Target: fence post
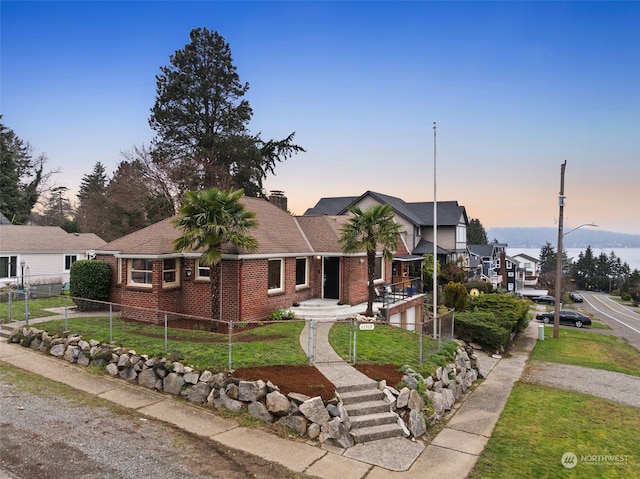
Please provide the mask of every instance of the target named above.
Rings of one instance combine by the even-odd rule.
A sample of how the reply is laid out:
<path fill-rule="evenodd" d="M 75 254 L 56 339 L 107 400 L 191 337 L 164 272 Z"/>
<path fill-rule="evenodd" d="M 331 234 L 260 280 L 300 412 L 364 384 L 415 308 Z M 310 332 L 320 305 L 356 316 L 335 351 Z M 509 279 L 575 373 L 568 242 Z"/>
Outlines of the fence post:
<path fill-rule="evenodd" d="M 357 319 L 353 317 L 352 321 L 353 337 L 353 349 L 352 360 L 352 364 L 356 364 L 357 362 Z"/>
<path fill-rule="evenodd" d="M 451 331 L 451 339 L 454 339 L 455 320 L 455 309 L 453 309 L 452 314 Z"/>
<path fill-rule="evenodd" d="M 316 321 L 312 319 L 308 322 L 308 353 L 309 365 L 314 365 L 315 361 L 315 347 L 316 325 Z"/>
<path fill-rule="evenodd" d="M 10 323 L 12 320 L 12 300 L 13 292 L 10 288 L 8 291 L 8 319 Z"/>
<path fill-rule="evenodd" d="M 67 296 L 65 296 L 64 309 L 64 330 L 67 331 L 68 331 L 68 326 L 67 302 Z"/>
<path fill-rule="evenodd" d="M 233 368 L 233 331 L 234 327 L 233 324 L 233 320 L 230 320 L 228 324 L 228 370 L 232 370 Z"/>
<path fill-rule="evenodd" d="M 165 354 L 167 354 L 168 348 L 168 316 L 165 312 L 164 317 L 164 350 Z"/>
<path fill-rule="evenodd" d="M 28 304 L 28 291 L 26 290 L 24 290 L 25 300 L 25 322 L 27 326 L 29 325 L 28 320 L 29 313 Z"/>
<path fill-rule="evenodd" d="M 419 347 L 418 362 L 419 365 L 422 365 L 423 361 L 423 327 L 424 323 L 422 322 L 418 324 L 419 330 L 419 334 L 418 343 Z"/>
<path fill-rule="evenodd" d="M 109 318 L 109 323 L 110 339 L 111 344 L 113 341 L 113 319 L 112 310 L 112 306 L 110 303 Z"/>

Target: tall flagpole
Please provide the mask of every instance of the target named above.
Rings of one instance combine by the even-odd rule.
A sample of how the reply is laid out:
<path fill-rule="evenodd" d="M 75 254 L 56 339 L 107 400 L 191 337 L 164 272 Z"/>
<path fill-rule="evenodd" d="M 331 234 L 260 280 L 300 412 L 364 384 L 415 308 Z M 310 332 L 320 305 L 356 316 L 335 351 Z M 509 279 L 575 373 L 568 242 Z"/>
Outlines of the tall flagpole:
<path fill-rule="evenodd" d="M 433 337 L 436 338 L 438 333 L 437 326 L 437 223 L 437 196 L 436 153 L 436 122 L 433 122 L 434 148 L 434 160 L 433 162 L 434 172 L 433 176 L 434 180 L 433 222 L 433 298 Z"/>

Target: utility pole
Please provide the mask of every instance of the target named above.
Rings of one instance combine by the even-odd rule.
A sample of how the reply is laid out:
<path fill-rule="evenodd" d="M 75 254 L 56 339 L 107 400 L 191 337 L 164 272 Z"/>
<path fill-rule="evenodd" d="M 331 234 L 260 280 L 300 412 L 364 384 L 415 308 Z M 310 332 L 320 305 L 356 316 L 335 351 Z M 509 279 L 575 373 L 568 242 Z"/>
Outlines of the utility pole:
<path fill-rule="evenodd" d="M 564 182 L 566 163 L 566 159 L 561 166 L 561 175 L 559 199 L 558 239 L 557 242 L 556 265 L 555 303 L 554 308 L 554 323 L 553 338 L 559 338 L 559 318 L 560 304 L 562 300 L 562 287 L 561 283 L 562 279 L 562 254 L 563 248 L 562 244 L 563 236 L 563 213 L 565 196 L 564 195 Z"/>

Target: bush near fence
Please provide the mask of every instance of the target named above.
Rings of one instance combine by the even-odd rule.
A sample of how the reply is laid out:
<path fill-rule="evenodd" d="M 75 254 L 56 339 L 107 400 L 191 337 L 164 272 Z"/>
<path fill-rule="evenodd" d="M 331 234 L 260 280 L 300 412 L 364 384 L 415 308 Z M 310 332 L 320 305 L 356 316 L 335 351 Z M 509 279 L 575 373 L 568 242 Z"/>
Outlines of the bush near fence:
<path fill-rule="evenodd" d="M 529 301 L 509 295 L 494 293 L 496 294 L 483 294 L 473 299 L 466 312 L 456 314 L 456 320 L 455 329 L 459 336 L 480 344 L 485 347 L 495 350 L 500 350 L 508 347 L 509 341 L 516 335 L 522 332 L 526 327 L 529 321 Z"/>

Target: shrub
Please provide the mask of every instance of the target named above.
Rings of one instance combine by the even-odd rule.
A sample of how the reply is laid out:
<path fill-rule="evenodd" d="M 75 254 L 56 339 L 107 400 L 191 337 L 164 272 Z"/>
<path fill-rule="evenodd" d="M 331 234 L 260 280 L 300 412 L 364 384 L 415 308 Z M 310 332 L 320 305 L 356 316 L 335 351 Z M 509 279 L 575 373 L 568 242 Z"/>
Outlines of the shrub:
<path fill-rule="evenodd" d="M 487 349 L 496 351 L 507 346 L 510 336 L 510 331 L 498 324 L 495 315 L 490 312 L 485 312 L 472 311 L 456 314 L 455 328 L 457 333 L 461 337 L 478 343 Z"/>
<path fill-rule="evenodd" d="M 624 301 L 631 301 L 632 299 L 631 295 L 629 293 L 625 292 L 624 291 L 621 295 L 621 299 Z"/>
<path fill-rule="evenodd" d="M 277 321 L 287 319 L 294 319 L 295 317 L 295 313 L 291 311 L 288 311 L 283 308 L 278 309 L 272 312 L 269 318 L 269 320 L 273 321 Z"/>
<path fill-rule="evenodd" d="M 70 272 L 70 294 L 73 298 L 74 302 L 80 311 L 86 311 L 103 309 L 104 305 L 96 301 L 107 301 L 109 288 L 111 279 L 111 270 L 107 262 L 103 261 L 89 260 L 80 260 L 73 263 Z M 83 301 L 76 298 L 82 298 L 93 301 Z"/>
<path fill-rule="evenodd" d="M 450 308 L 453 308 L 457 311 L 463 311 L 466 309 L 468 302 L 468 294 L 467 290 L 463 284 L 458 282 L 449 282 L 444 289 L 444 305 Z"/>

